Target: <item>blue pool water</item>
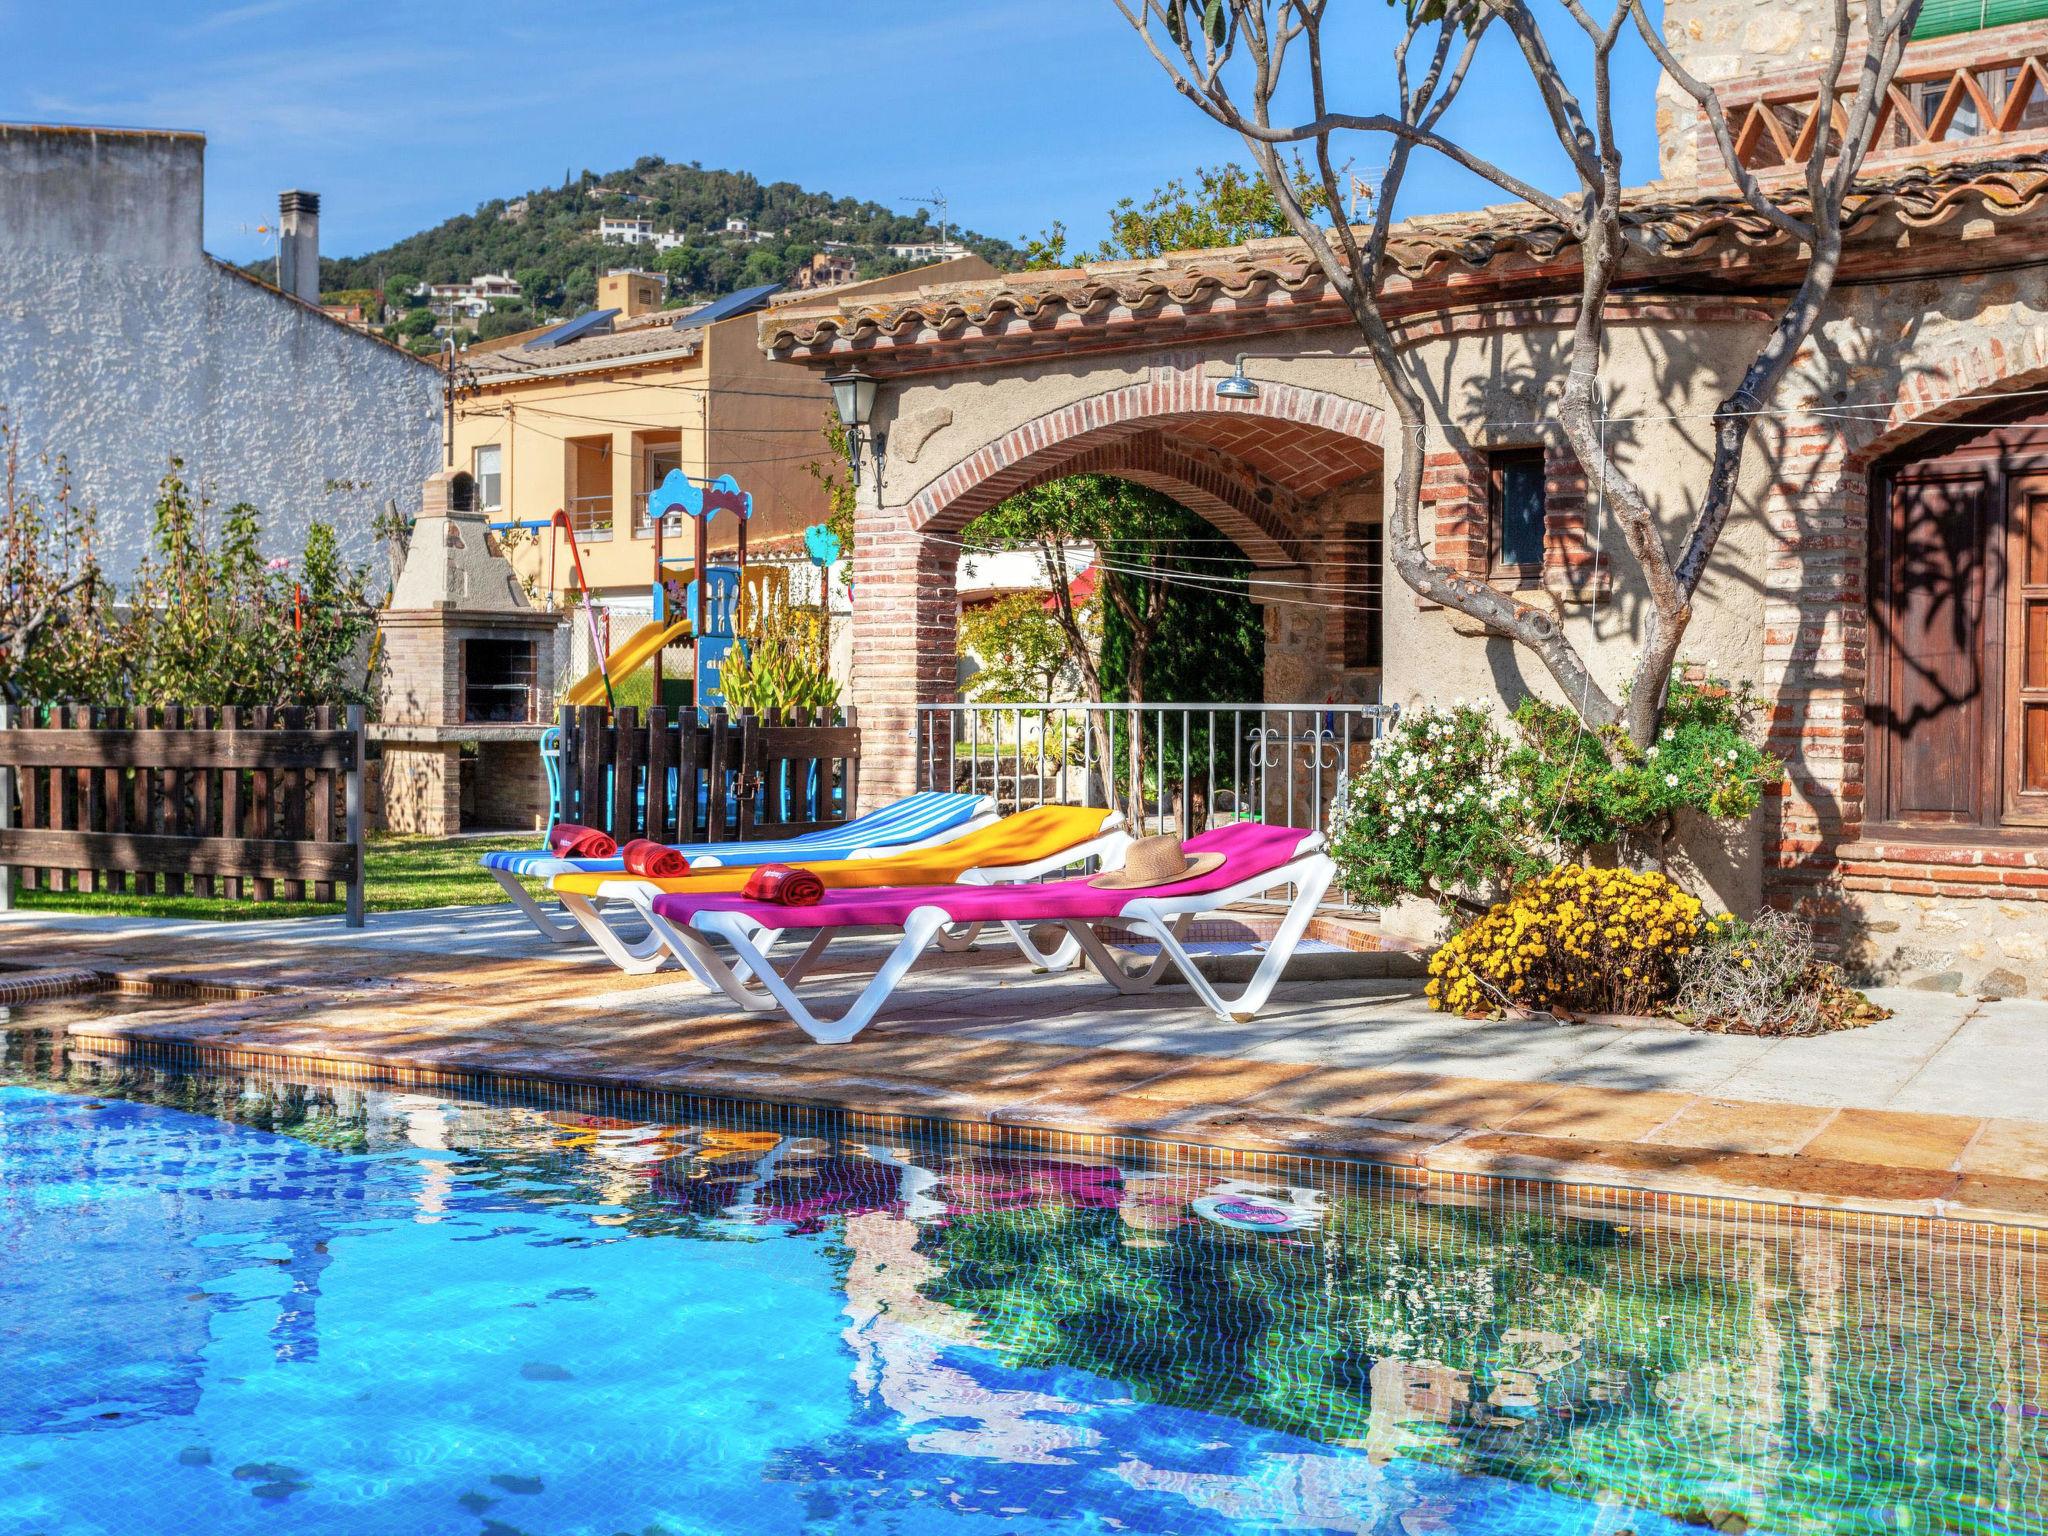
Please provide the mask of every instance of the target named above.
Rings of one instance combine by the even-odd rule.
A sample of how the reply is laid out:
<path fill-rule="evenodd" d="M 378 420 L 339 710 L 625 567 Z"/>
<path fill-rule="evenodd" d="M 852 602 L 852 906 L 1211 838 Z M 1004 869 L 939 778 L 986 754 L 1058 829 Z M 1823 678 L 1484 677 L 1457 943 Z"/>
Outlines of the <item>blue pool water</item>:
<path fill-rule="evenodd" d="M 1231 1178 L 1191 1162 L 1001 1149 L 699 1111 L 668 1122 L 649 1106 L 587 1101 L 576 1111 L 63 1060 L 45 1039 L 16 1034 L 0 1050 L 0 1532 L 530 1532 L 1332 1532 L 1671 1536 L 1678 1531 L 2038 1531 L 2047 1446 L 2039 1253 L 2024 1235 L 1751 1212 L 1712 1227 L 1682 1224 L 1649 1206 L 1583 1208 L 1524 1190 L 1489 1201 L 1427 1197 L 1346 1167 Z"/>

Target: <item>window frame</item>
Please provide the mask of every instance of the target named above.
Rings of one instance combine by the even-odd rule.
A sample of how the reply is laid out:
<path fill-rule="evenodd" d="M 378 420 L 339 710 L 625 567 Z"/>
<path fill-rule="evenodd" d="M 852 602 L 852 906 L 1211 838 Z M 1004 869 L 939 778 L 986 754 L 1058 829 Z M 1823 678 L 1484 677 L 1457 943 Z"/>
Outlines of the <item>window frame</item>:
<path fill-rule="evenodd" d="M 483 444 L 473 448 L 471 475 L 476 487 L 476 504 L 479 511 L 487 513 L 498 513 L 504 510 L 504 475 L 503 471 L 504 449 L 502 444 Z M 483 470 L 481 460 L 486 453 L 494 456 L 496 467 L 487 478 Z M 487 485 L 494 488 L 495 496 L 485 494 Z"/>
<path fill-rule="evenodd" d="M 1542 585 L 1548 553 L 1549 479 L 1547 450 L 1540 446 L 1493 449 L 1487 452 L 1488 517 L 1486 566 L 1490 580 L 1531 588 Z M 1538 526 L 1539 538 L 1537 556 L 1533 562 L 1506 562 L 1503 558 L 1504 522 L 1507 474 L 1512 468 L 1533 466 L 1538 476 L 1540 516 Z"/>

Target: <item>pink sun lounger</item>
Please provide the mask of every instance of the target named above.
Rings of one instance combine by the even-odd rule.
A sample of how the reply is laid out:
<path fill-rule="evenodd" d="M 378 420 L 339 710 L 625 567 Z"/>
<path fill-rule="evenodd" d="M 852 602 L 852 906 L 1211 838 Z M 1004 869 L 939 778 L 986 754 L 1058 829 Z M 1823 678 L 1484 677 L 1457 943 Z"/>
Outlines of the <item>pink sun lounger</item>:
<path fill-rule="evenodd" d="M 945 934 L 978 925 L 1000 927 L 1038 969 L 1065 970 L 1084 958 L 1122 993 L 1151 989 L 1172 965 L 1217 1016 L 1240 1021 L 1252 1017 L 1269 997 L 1335 873 L 1318 833 L 1246 823 L 1216 829 L 1186 840 L 1187 853 L 1221 852 L 1222 865 L 1186 881 L 1138 889 L 1108 889 L 1079 878 L 1025 885 L 954 885 L 828 890 L 820 903 L 797 907 L 755 901 L 730 893 L 666 893 L 633 900 L 665 925 L 676 953 L 699 979 L 751 1011 L 782 1010 L 820 1044 L 849 1041 L 871 1022 L 917 959 Z M 1192 918 L 1282 887 L 1293 887 L 1293 897 L 1259 967 L 1239 997 L 1226 1001 L 1200 972 L 1181 940 Z M 898 931 L 901 936 L 855 1001 L 836 1019 L 821 1019 L 798 995 L 798 989 L 836 934 Z M 1095 932 L 1095 924 L 1112 921 L 1159 946 L 1159 954 L 1139 970 L 1129 967 Z M 778 972 L 766 952 L 788 930 L 816 930 L 806 949 Z M 1066 936 L 1050 954 L 1033 943 L 1028 930 L 1039 924 L 1058 924 Z"/>

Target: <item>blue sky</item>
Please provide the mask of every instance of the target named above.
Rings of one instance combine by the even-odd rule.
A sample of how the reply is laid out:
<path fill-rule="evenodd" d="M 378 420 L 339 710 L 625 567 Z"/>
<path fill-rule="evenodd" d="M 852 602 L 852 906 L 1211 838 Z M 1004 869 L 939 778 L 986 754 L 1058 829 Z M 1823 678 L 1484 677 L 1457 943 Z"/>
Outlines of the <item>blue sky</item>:
<path fill-rule="evenodd" d="M 913 208 L 916 193 L 943 188 L 959 223 L 1012 240 L 1061 218 L 1085 244 L 1101 236 L 1110 205 L 1199 165 L 1243 156 L 1234 139 L 1178 98 L 1108 0 L 1030 0 L 1029 4 L 918 0 L 699 0 L 400 4 L 370 0 L 345 8 L 308 0 L 249 0 L 212 6 L 183 0 L 0 0 L 0 119 L 193 128 L 208 134 L 207 245 L 236 261 L 258 255 L 261 237 L 237 228 L 273 220 L 278 190 L 298 185 L 323 194 L 323 248 L 332 255 L 368 251 L 490 198 L 559 183 L 565 169 L 613 170 L 648 152 Z M 1495 40 L 1451 122 L 1464 138 L 1545 185 L 1567 180 L 1518 65 Z M 1378 110 L 1390 102 L 1392 12 L 1360 0 L 1328 50 L 1336 104 Z M 1627 49 L 1618 95 L 1632 182 L 1655 176 L 1651 65 L 1638 44 Z M 1434 212 L 1507 199 L 1440 161 L 1413 173 L 1403 212 Z M 1381 145 L 1361 139 L 1351 150 L 1360 168 L 1385 158 Z"/>

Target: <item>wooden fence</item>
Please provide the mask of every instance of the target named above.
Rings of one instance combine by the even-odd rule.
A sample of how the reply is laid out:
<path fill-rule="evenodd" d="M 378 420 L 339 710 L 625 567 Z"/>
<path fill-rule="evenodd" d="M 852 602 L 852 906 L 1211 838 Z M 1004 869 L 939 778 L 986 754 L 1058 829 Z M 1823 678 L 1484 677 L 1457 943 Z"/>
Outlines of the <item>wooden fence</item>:
<path fill-rule="evenodd" d="M 605 830 L 621 842 L 636 836 L 667 843 L 695 843 L 793 836 L 841 822 L 856 813 L 860 735 L 852 709 L 731 718 L 721 711 L 622 708 L 613 714 L 598 706 L 565 707 L 560 714 L 560 819 Z"/>
<path fill-rule="evenodd" d="M 28 889 L 199 896 L 254 901 L 335 899 L 336 886 L 344 888 L 348 924 L 361 926 L 363 891 L 361 769 L 364 739 L 361 707 L 276 708 L 176 707 L 130 710 L 53 706 L 0 712 L 0 904 L 11 903 L 15 877 Z"/>

